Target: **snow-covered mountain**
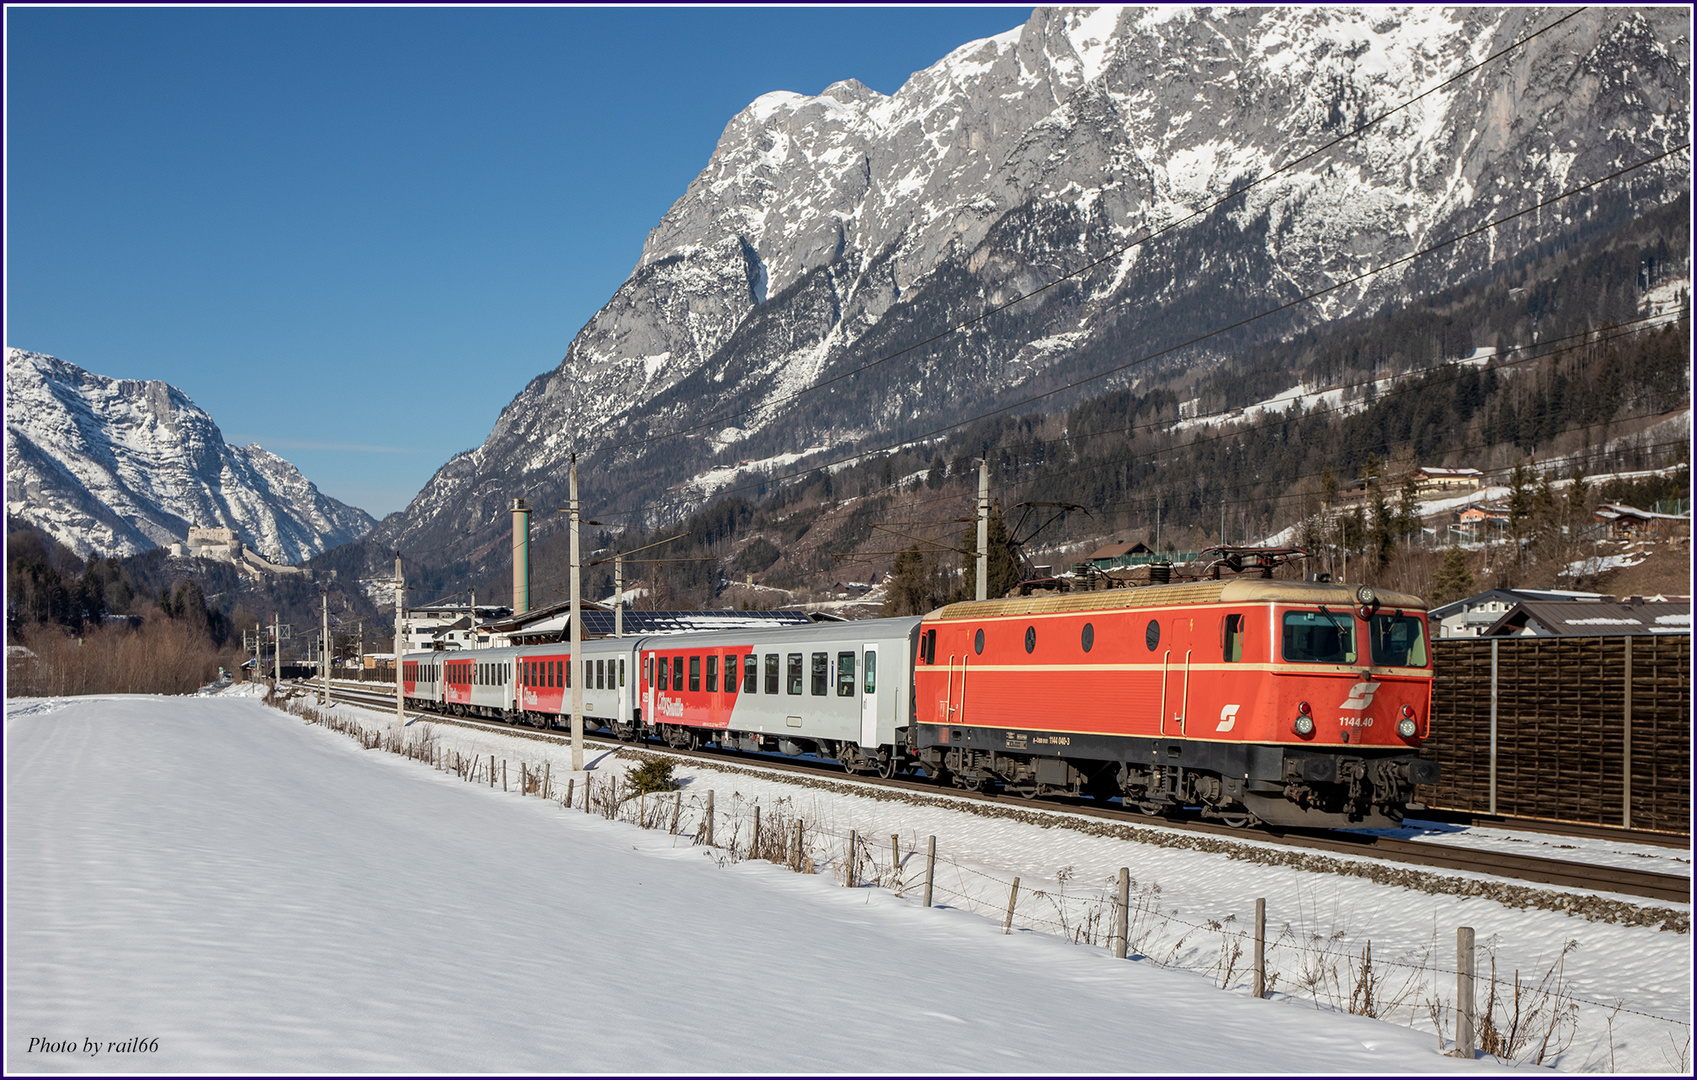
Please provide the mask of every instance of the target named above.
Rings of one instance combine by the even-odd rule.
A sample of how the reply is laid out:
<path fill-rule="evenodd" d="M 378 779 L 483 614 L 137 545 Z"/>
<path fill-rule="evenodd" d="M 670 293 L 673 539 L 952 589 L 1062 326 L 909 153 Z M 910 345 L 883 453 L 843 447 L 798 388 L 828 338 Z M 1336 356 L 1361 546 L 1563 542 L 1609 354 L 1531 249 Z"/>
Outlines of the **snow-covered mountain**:
<path fill-rule="evenodd" d="M 812 96 L 774 91 L 732 117 L 706 167 L 650 234 L 634 273 L 573 340 L 558 368 L 537 377 L 505 408 L 485 444 L 448 462 L 405 510 L 373 534 L 437 561 L 494 551 L 507 498 L 523 495 L 562 505 L 566 458 L 574 451 L 597 463 L 584 473 L 587 503 L 664 521 L 700 502 L 698 478 L 715 464 L 896 439 L 1093 374 L 1283 305 L 1689 141 L 1691 18 L 1689 9 L 1590 7 L 1502 58 L 1465 71 L 1571 12 L 1568 8 L 1039 8 L 1020 29 L 962 46 L 885 97 L 850 78 Z M 1591 237 L 1690 189 L 1689 152 L 1601 186 L 1173 355 L 1167 364 L 1201 363 L 1255 341 L 1416 297 L 1503 266 L 1542 244 Z M 1191 221 L 1185 219 L 1434 87 L 1414 104 Z M 796 401 L 796 390 L 892 355 L 896 357 Z M 953 334 L 955 325 L 1036 290 L 1041 294 Z M 641 437 L 695 427 L 694 436 L 644 444 Z"/>
<path fill-rule="evenodd" d="M 364 535 L 375 523 L 371 515 L 322 494 L 288 462 L 256 445 L 228 446 L 214 421 L 182 391 L 161 381 L 111 380 L 49 355 L 7 348 L 5 372 L 5 483 L 8 516 L 33 524 L 79 554 L 127 555 L 184 540 L 191 525 L 234 528 L 247 546 L 280 561 L 296 562 Z"/>

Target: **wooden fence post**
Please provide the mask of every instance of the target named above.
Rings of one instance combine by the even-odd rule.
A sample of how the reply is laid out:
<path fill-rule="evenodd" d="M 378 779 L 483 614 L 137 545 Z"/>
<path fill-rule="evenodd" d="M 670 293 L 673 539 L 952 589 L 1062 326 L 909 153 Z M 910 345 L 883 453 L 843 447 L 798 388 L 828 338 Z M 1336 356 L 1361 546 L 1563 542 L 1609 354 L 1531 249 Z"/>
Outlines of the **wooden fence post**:
<path fill-rule="evenodd" d="M 1623 768 L 1622 827 L 1631 828 L 1632 762 L 1633 748 L 1632 744 L 1633 700 L 1632 692 L 1633 670 L 1633 636 L 1625 635 L 1624 641 L 1623 736 Z"/>
<path fill-rule="evenodd" d="M 1489 747 L 1488 811 L 1492 816 L 1497 815 L 1498 741 L 1499 661 L 1500 639 L 1493 637 L 1491 644 L 1491 669 Z"/>
<path fill-rule="evenodd" d="M 1119 870 L 1117 886 L 1117 902 L 1114 927 L 1114 953 L 1117 959 L 1125 959 L 1128 950 L 1129 868 L 1123 867 Z"/>
<path fill-rule="evenodd" d="M 1004 927 L 1004 935 L 1011 935 L 1011 925 L 1014 913 L 1020 879 L 1017 875 L 1013 880 L 1010 892 Z"/>
<path fill-rule="evenodd" d="M 1457 959 L 1456 1044 L 1455 1052 L 1456 1056 L 1472 1059 L 1476 1056 L 1474 968 L 1475 964 L 1474 929 L 1470 927 L 1458 927 L 1456 939 Z"/>
<path fill-rule="evenodd" d="M 569 808 L 574 805 L 575 795 L 575 778 L 568 778 L 568 789 L 566 799 L 566 804 Z"/>
<path fill-rule="evenodd" d="M 503 792 L 508 791 L 507 776 L 507 763 L 505 759 L 502 759 L 501 766 L 501 779 Z"/>
<path fill-rule="evenodd" d="M 852 888 L 856 887 L 856 875 L 858 859 L 858 834 L 856 830 L 851 830 L 849 841 L 846 883 L 846 887 Z"/>
<path fill-rule="evenodd" d="M 708 790 L 706 801 L 706 833 L 705 837 L 706 845 L 710 847 L 715 846 L 714 835 L 715 802 L 713 790 Z"/>
<path fill-rule="evenodd" d="M 790 861 L 792 871 L 798 873 L 802 870 L 802 856 L 801 852 L 803 823 L 799 816 L 793 823 Z"/>
<path fill-rule="evenodd" d="M 681 787 L 676 791 L 674 809 L 671 818 L 669 830 L 671 835 L 676 835 L 679 823 L 681 812 Z"/>
<path fill-rule="evenodd" d="M 759 843 L 761 808 L 756 802 L 753 813 L 753 826 L 748 851 L 750 858 L 759 857 Z"/>
<path fill-rule="evenodd" d="M 928 836 L 925 885 L 924 892 L 924 905 L 928 908 L 932 906 L 935 863 L 936 843 L 935 835 Z"/>
<path fill-rule="evenodd" d="M 898 897 L 902 895 L 901 891 L 899 847 L 899 834 L 891 834 L 892 867 L 892 879 Z"/>
<path fill-rule="evenodd" d="M 1265 898 L 1257 898 L 1255 906 L 1254 949 L 1253 962 L 1253 993 L 1257 999 L 1263 998 L 1265 994 L 1265 958 L 1264 954 L 1265 932 Z"/>

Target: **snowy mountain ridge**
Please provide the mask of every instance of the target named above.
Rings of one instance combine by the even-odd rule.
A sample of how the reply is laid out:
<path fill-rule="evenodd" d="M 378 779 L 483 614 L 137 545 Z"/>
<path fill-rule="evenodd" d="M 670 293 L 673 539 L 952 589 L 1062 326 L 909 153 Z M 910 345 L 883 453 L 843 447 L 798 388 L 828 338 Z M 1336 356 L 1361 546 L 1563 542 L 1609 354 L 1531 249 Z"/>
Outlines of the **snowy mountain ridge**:
<path fill-rule="evenodd" d="M 1322 289 L 1663 151 L 1689 138 L 1690 20 L 1687 10 L 1587 8 L 1498 61 L 1461 73 L 1569 13 L 1539 8 L 1038 9 L 1020 29 L 961 46 L 887 96 L 848 78 L 815 95 L 765 93 L 730 120 L 705 168 L 650 233 L 632 275 L 572 341 L 559 367 L 536 377 L 503 411 L 485 444 L 446 463 L 404 513 L 379 526 L 380 537 L 444 559 L 493 552 L 507 497 L 557 498 L 569 454 L 593 455 L 603 467 L 586 476 L 590 499 L 619 500 L 648 520 L 670 519 L 693 505 L 678 484 L 729 459 L 773 459 L 811 445 L 907 437 L 938 421 L 1123 364 L 1130 341 L 1151 350 Z M 1689 188 L 1689 159 L 1674 157 L 1576 205 L 1518 219 L 1430 257 L 1341 288 L 1171 363 L 1200 363 L 1257 340 L 1405 301 L 1487 271 L 1540 242 L 1588 235 Z M 1136 238 L 1158 233 L 1430 89 L 1413 105 L 1151 243 L 1120 251 Z M 941 334 L 938 343 L 794 404 L 794 392 Z M 723 419 L 711 437 L 631 446 L 633 440 Z M 986 309 L 1043 290 L 1039 296 L 962 334 L 944 333 Z"/>
<path fill-rule="evenodd" d="M 163 382 L 110 379 L 49 355 L 7 348 L 5 375 L 7 513 L 44 531 L 78 554 L 129 555 L 185 539 L 191 525 L 234 528 L 246 545 L 278 561 L 296 562 L 364 535 L 376 523 L 369 514 L 322 494 L 289 462 L 257 445 L 228 446 L 214 421 L 182 391 Z"/>

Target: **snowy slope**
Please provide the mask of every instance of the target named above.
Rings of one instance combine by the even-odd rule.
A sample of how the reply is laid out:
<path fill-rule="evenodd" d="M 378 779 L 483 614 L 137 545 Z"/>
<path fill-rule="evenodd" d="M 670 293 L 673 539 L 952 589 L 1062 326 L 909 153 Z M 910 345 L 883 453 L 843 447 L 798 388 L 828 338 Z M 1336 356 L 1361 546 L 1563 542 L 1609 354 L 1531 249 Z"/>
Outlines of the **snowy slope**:
<path fill-rule="evenodd" d="M 1288 301 L 1662 151 L 1689 138 L 1690 22 L 1687 10 L 1591 8 L 1504 60 L 1462 76 L 1392 118 L 1256 187 L 1221 211 L 1117 257 L 1115 248 L 1167 227 L 1450 78 L 1559 16 L 1546 8 L 1284 8 L 1038 9 L 1021 29 L 961 46 L 886 97 L 849 78 L 813 96 L 775 90 L 732 117 L 705 168 L 651 232 L 633 274 L 574 340 L 559 367 L 536 378 L 506 407 L 484 445 L 449 462 L 381 536 L 451 557 L 485 547 L 511 494 L 552 495 L 568 454 L 621 446 L 585 483 L 625 489 L 642 476 L 648 515 L 678 512 L 660 492 L 715 465 L 876 437 L 906 437 L 935 419 L 994 404 L 1045 380 L 1091 374 L 1125 360 L 1126 341 L 1151 348 Z M 1455 283 L 1532 244 L 1581 233 L 1689 189 L 1688 158 L 1643 170 L 1632 190 L 1599 189 L 1587 214 L 1530 216 L 1290 311 L 1254 332 L 1279 333 Z M 1107 263 L 1010 315 L 792 406 L 788 396 L 814 381 L 900 349 L 1108 255 Z M 630 437 L 699 424 L 705 437 L 632 446 Z"/>
<path fill-rule="evenodd" d="M 1224 992 L 1208 976 L 1130 961 L 1044 933 L 1003 934 L 998 924 L 958 909 L 927 909 L 879 888 L 843 889 L 830 875 L 793 875 L 770 863 L 728 863 L 668 836 L 467 783 L 244 700 L 132 698 L 9 704 L 7 720 L 6 1066 L 7 1071 L 808 1073 L 1359 1073 L 1500 1071 L 1497 1063 L 1443 1057 L 1433 1037 L 1387 1022 Z M 28 1050 L 31 1036 L 75 1038 L 80 1052 L 46 1056 Z M 109 1044 L 135 1036 L 158 1039 L 157 1051 L 119 1056 Z M 81 1053 L 86 1038 L 102 1043 L 100 1055 Z"/>
<path fill-rule="evenodd" d="M 228 446 L 214 421 L 180 390 L 159 381 L 111 380 L 51 356 L 8 348 L 5 373 L 7 514 L 35 525 L 78 553 L 131 554 L 185 539 L 190 526 L 233 527 L 248 546 L 283 562 L 296 562 L 365 534 L 376 522 L 366 513 L 322 494 L 288 462 L 256 445 Z"/>

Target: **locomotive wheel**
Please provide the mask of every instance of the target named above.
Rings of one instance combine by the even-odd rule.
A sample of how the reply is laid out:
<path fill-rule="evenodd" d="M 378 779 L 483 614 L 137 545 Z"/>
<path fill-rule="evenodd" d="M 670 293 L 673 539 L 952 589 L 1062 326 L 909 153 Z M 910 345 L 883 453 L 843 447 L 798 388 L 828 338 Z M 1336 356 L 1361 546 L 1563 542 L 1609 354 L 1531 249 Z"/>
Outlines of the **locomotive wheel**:
<path fill-rule="evenodd" d="M 1160 803 L 1151 801 L 1140 801 L 1133 804 L 1144 815 L 1153 817 L 1162 815 L 1164 809 L 1164 805 Z"/>
<path fill-rule="evenodd" d="M 1247 829 L 1259 824 L 1260 820 L 1252 813 L 1246 811 L 1241 813 L 1225 813 L 1216 815 L 1218 821 L 1230 828 L 1237 829 Z"/>

